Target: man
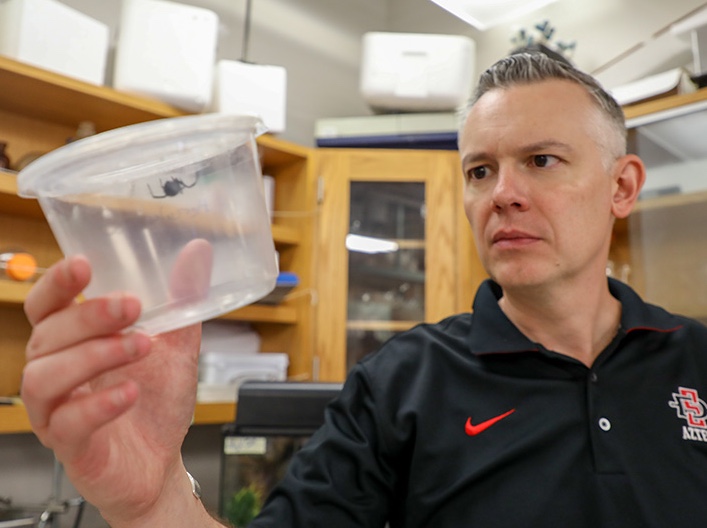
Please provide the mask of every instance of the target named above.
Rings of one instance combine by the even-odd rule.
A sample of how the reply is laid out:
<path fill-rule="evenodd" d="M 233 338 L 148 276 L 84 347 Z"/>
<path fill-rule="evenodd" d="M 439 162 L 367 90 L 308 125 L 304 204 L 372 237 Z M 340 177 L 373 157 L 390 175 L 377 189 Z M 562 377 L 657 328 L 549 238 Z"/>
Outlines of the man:
<path fill-rule="evenodd" d="M 683 438 L 684 418 L 705 429 L 707 409 L 698 394 L 707 394 L 707 328 L 643 303 L 629 287 L 605 277 L 613 220 L 629 215 L 646 176 L 640 158 L 625 153 L 625 131 L 620 107 L 590 77 L 541 55 L 516 55 L 499 62 L 483 75 L 459 140 L 466 183 L 464 202 L 480 255 L 491 278 L 478 289 L 473 314 L 462 314 L 433 325 L 422 325 L 392 340 L 353 369 L 340 397 L 328 408 L 325 425 L 295 459 L 253 527 L 397 527 L 674 526 L 707 518 L 707 443 Z M 219 526 L 194 497 L 179 452 L 193 406 L 199 331 L 192 327 L 151 340 L 137 333 L 118 334 L 139 316 L 138 301 L 126 295 L 74 304 L 72 299 L 86 286 L 91 270 L 84 259 L 75 258 L 54 266 L 29 294 L 25 309 L 35 329 L 28 345 L 23 394 L 34 429 L 44 444 L 54 449 L 74 484 L 115 528 L 149 526 Z"/>

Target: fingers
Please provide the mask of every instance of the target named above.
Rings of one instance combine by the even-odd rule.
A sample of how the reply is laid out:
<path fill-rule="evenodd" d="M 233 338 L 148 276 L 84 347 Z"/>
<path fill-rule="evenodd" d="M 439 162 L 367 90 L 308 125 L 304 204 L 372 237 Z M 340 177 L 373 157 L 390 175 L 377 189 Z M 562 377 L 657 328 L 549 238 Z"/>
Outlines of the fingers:
<path fill-rule="evenodd" d="M 55 450 L 60 459 L 69 460 L 82 454 L 88 444 L 99 429 L 117 418 L 131 408 L 138 399 L 139 391 L 137 384 L 133 381 L 129 380 L 118 385 L 96 393 L 88 393 L 77 397 L 58 407 L 48 416 L 49 420 L 45 425 L 37 426 L 33 425 L 34 430 L 41 442 L 46 446 Z"/>
<path fill-rule="evenodd" d="M 51 413 L 75 393 L 76 389 L 104 373 L 137 360 L 147 355 L 150 350 L 151 342 L 148 336 L 137 333 L 133 333 L 89 341 L 55 354 L 48 355 L 40 360 L 31 361 L 26 365 L 23 375 L 22 397 L 27 407 L 32 425 L 40 429 L 47 426 Z"/>
<path fill-rule="evenodd" d="M 91 270 L 88 262 L 83 256 L 77 256 L 60 262 L 50 267 L 46 274 L 41 277 L 27 295 L 24 307 L 29 322 L 33 325 L 55 311 L 71 304 L 79 293 L 88 285 L 91 275 Z"/>
<path fill-rule="evenodd" d="M 118 294 L 89 300 L 79 304 L 75 303 L 75 299 L 90 281 L 91 271 L 88 261 L 81 255 L 60 262 L 50 268 L 30 291 L 25 302 L 25 312 L 34 329 L 27 345 L 26 354 L 29 361 L 73 345 L 78 342 L 96 337 L 108 335 L 121 331 L 138 319 L 141 308 L 139 300 L 135 297 L 125 294 Z"/>
<path fill-rule="evenodd" d="M 30 291 L 25 303 L 25 312 L 34 329 L 27 345 L 27 363 L 24 371 L 21 393 L 33 428 L 45 445 L 55 446 L 60 438 L 86 439 L 99 428 L 130 408 L 137 397 L 137 385 L 133 380 L 117 383 L 102 375 L 148 355 L 151 345 L 150 338 L 137 332 L 119 333 L 138 319 L 141 307 L 138 298 L 124 294 L 117 294 L 76 303 L 75 299 L 90 281 L 91 271 L 88 261 L 82 257 L 73 257 L 52 266 Z M 95 382 L 100 379 L 100 389 Z M 89 391 L 89 382 L 93 382 Z"/>
<path fill-rule="evenodd" d="M 35 323 L 33 331 L 27 344 L 26 352 L 27 360 L 30 361 L 74 345 L 83 341 L 113 334 L 121 331 L 139 319 L 141 307 L 138 299 L 130 295 L 117 293 L 113 295 L 89 300 L 79 304 L 72 305 L 62 310 L 57 311 Z"/>
<path fill-rule="evenodd" d="M 210 285 L 213 263 L 213 247 L 206 239 L 193 239 L 181 250 L 170 273 L 169 284 L 170 293 L 175 300 L 190 302 L 203 299 L 207 297 Z"/>

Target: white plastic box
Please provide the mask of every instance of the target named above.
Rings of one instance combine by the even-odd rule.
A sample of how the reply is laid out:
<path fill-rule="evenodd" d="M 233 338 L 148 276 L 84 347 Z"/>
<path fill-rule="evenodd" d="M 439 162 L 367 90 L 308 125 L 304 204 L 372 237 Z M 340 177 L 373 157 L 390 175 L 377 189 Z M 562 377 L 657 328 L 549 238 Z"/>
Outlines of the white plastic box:
<path fill-rule="evenodd" d="M 215 12 L 206 9 L 164 0 L 124 0 L 116 50 L 113 84 L 116 89 L 153 97 L 190 112 L 201 112 L 209 105 L 212 97 L 213 75 L 217 45 L 219 19 Z"/>
<path fill-rule="evenodd" d="M 56 0 L 0 0 L 0 53 L 16 60 L 97 85 L 104 84 L 109 38 L 108 26 Z"/>
<path fill-rule="evenodd" d="M 456 110 L 469 99 L 473 85 L 475 68 L 475 41 L 465 36 L 447 35 L 372 32 L 364 34 L 360 86 L 360 91 L 364 99 L 373 110 L 381 112 L 431 112 Z"/>
<path fill-rule="evenodd" d="M 285 131 L 286 123 L 286 109 L 287 73 L 285 68 L 279 66 L 255 64 L 228 60 L 221 60 L 216 64 L 214 82 L 214 93 L 212 103 L 212 110 L 216 112 L 231 113 L 249 113 L 259 115 L 269 131 L 276 133 Z"/>
<path fill-rule="evenodd" d="M 259 334 L 247 323 L 229 320 L 210 320 L 203 323 L 202 328 L 201 350 L 212 352 L 223 352 L 236 351 L 240 354 L 257 354 L 260 350 L 261 342 Z"/>
<path fill-rule="evenodd" d="M 197 399 L 203 402 L 226 401 L 236 401 L 239 386 L 246 380 L 273 381 L 285 381 L 287 377 L 287 370 L 289 363 L 289 356 L 284 353 L 274 353 L 240 354 L 236 352 L 210 352 L 202 350 L 199 361 L 199 381 L 197 395 Z"/>

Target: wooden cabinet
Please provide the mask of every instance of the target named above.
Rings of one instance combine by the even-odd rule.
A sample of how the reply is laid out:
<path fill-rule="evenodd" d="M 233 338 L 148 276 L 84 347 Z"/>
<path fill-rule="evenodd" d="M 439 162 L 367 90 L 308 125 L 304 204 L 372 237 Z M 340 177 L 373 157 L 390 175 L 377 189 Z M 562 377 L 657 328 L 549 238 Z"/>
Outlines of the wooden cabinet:
<path fill-rule="evenodd" d="M 446 151 L 319 149 L 318 158 L 322 187 L 316 257 L 319 306 L 317 316 L 315 353 L 320 380 L 341 381 L 353 363 L 376 348 L 387 338 L 420 322 L 434 322 L 451 314 L 469 310 L 476 287 L 485 276 L 474 250 L 471 232 L 462 208 L 462 178 L 458 153 Z"/>
<path fill-rule="evenodd" d="M 301 283 L 281 305 L 252 305 L 228 314 L 224 318 L 251 322 L 260 335 L 264 352 L 288 352 L 290 359 L 289 375 L 296 379 L 310 379 L 312 375 L 312 326 L 314 318 L 312 295 L 314 236 L 316 205 L 316 178 L 312 150 L 266 135 L 258 138 L 263 172 L 275 177 L 276 187 L 272 232 L 280 257 L 281 270 L 297 272 Z M 118 92 L 107 87 L 95 86 L 0 57 L 0 140 L 8 142 L 8 154 L 14 162 L 33 152 L 47 152 L 64 144 L 74 133 L 79 123 L 85 120 L 93 122 L 98 132 L 143 121 L 184 115 L 180 111 L 161 102 Z M 20 247 L 35 254 L 40 267 L 46 268 L 62 256 L 36 201 L 17 198 L 15 175 L 0 172 L 0 247 Z M 30 285 L 2 279 L 0 288 L 0 394 L 13 394 L 17 392 L 24 363 L 24 348 L 31 329 L 23 314 L 22 305 Z M 234 404 L 198 404 L 195 413 L 195 423 L 221 423 L 234 419 Z M 19 405 L 0 406 L 0 433 L 30 431 L 23 407 Z"/>
<path fill-rule="evenodd" d="M 707 131 L 707 88 L 693 93 L 669 97 L 625 108 L 629 133 L 629 150 L 641 156 L 647 166 L 647 177 L 643 192 L 635 210 L 627 219 L 617 223 L 608 271 L 632 285 L 646 301 L 660 305 L 671 311 L 689 316 L 707 322 L 707 143 L 704 138 Z"/>

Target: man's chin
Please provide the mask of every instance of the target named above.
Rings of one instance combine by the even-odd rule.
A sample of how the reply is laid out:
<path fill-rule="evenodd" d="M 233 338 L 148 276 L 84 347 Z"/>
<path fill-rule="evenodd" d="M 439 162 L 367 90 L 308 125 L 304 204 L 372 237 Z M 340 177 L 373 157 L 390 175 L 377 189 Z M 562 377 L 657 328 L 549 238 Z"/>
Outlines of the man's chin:
<path fill-rule="evenodd" d="M 527 266 L 519 267 L 511 267 L 491 272 L 490 277 L 504 289 L 519 289 L 536 288 L 546 283 L 548 279 L 547 275 L 532 269 L 532 267 Z"/>

